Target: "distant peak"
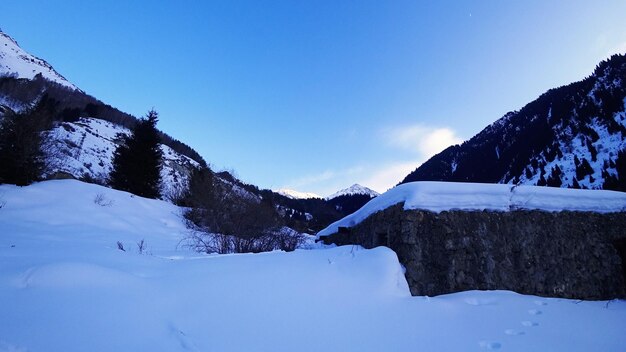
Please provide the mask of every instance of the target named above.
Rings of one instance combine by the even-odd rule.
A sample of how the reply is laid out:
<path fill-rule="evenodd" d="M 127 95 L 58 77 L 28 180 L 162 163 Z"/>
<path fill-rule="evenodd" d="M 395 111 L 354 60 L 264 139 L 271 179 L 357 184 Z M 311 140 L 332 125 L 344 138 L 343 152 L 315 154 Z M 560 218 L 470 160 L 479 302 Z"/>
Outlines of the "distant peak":
<path fill-rule="evenodd" d="M 347 188 L 341 190 L 325 198 L 328 200 L 336 198 L 340 196 L 349 195 L 367 195 L 372 198 L 377 197 L 379 193 L 367 187 L 363 186 L 359 184 L 354 184 Z"/>
<path fill-rule="evenodd" d="M 275 191 L 275 192 L 289 198 L 294 199 L 306 199 L 317 198 L 321 198 L 320 196 L 314 193 L 310 192 L 302 192 L 290 189 L 279 189 Z"/>

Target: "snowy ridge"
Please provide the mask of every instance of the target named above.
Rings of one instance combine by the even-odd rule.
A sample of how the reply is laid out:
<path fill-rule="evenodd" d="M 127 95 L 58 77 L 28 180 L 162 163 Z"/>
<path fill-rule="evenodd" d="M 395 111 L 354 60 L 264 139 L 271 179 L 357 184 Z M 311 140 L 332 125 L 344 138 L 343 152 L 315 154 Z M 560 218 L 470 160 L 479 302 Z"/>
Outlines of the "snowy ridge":
<path fill-rule="evenodd" d="M 453 210 L 478 210 L 507 211 L 519 209 L 554 211 L 586 211 L 604 213 L 626 211 L 626 193 L 613 191 L 569 189 L 532 186 L 515 186 L 503 184 L 456 183 L 446 182 L 427 182 L 413 182 L 400 185 L 373 199 L 356 212 L 332 224 L 317 234 L 318 237 L 330 235 L 337 232 L 339 227 L 351 227 L 366 219 L 370 215 L 394 205 L 404 202 L 404 209 L 418 209 L 439 212 Z"/>
<path fill-rule="evenodd" d="M 623 300 L 605 301 L 579 301 L 522 295 L 506 291 L 469 291 L 433 297 L 411 297 L 396 253 L 384 247 L 367 250 L 354 246 L 241 255 L 205 255 L 189 251 L 181 241 L 187 233 L 178 207 L 163 201 L 142 198 L 131 194 L 73 180 L 43 182 L 24 187 L 0 184 L 0 273 L 0 302 L 11 302 L 0 306 L 0 351 L 94 351 L 223 351 L 325 352 L 354 351 L 476 351 L 499 350 L 513 352 L 544 351 L 622 351 L 626 343 L 626 304 Z M 141 254 L 138 245 L 142 239 L 147 248 Z M 307 326 L 314 327 L 317 338 L 313 338 Z M 126 251 L 118 250 L 118 240 Z"/>
<path fill-rule="evenodd" d="M 66 80 L 63 76 L 56 72 L 52 66 L 44 60 L 36 57 L 28 53 L 21 48 L 15 40 L 6 34 L 0 31 L 0 76 L 11 76 L 17 78 L 23 78 L 32 80 L 35 76 L 40 74 L 43 78 L 62 85 L 74 90 L 78 89 L 75 85 Z"/>
<path fill-rule="evenodd" d="M 345 189 L 343 189 L 325 198 L 326 200 L 330 200 L 341 196 L 348 195 L 367 195 L 373 198 L 381 194 L 369 188 L 362 186 L 358 184 L 355 184 Z"/>
<path fill-rule="evenodd" d="M 288 189 L 279 189 L 275 191 L 275 192 L 286 197 L 293 199 L 304 199 L 321 198 L 320 196 L 314 193 L 310 192 L 302 192 L 294 190 Z"/>

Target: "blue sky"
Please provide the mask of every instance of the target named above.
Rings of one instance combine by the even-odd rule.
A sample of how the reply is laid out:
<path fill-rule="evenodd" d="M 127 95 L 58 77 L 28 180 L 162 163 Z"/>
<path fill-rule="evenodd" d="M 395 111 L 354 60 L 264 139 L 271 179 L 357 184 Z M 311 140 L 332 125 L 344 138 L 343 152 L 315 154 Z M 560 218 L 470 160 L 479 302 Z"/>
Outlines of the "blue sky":
<path fill-rule="evenodd" d="M 289 188 L 326 195 L 357 182 L 384 192 L 430 156 L 453 143 L 467 139 L 509 111 L 518 109 L 548 89 L 582 79 L 591 73 L 598 62 L 615 52 L 626 53 L 626 1 L 183 1 L 55 1 L 3 0 L 0 6 L 0 28 L 16 39 L 25 50 L 49 61 L 62 75 L 93 96 L 139 117 L 153 107 L 161 114 L 160 129 L 195 148 L 216 169 L 233 169 L 242 180 L 267 188 Z"/>

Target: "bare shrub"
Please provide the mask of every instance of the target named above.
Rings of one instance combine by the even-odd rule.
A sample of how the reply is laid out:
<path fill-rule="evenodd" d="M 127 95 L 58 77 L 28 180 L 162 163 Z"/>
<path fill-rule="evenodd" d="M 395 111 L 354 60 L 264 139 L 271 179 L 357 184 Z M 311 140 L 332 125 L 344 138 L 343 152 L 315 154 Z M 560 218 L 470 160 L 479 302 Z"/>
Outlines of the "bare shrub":
<path fill-rule="evenodd" d="M 305 244 L 307 238 L 305 234 L 299 232 L 287 227 L 283 227 L 274 235 L 276 249 L 284 250 L 288 252 L 293 251 L 298 248 Z"/>
<path fill-rule="evenodd" d="M 101 193 L 98 193 L 94 198 L 94 200 L 93 200 L 95 204 L 105 207 L 111 206 L 113 204 L 113 200 L 107 199 L 105 195 Z"/>
<path fill-rule="evenodd" d="M 137 244 L 139 254 L 144 254 L 144 253 L 147 249 L 147 244 L 144 239 L 141 239 Z"/>
<path fill-rule="evenodd" d="M 305 235 L 287 227 L 283 227 L 276 231 L 268 232 L 258 236 L 250 237 L 244 237 L 236 235 L 229 235 L 217 233 L 211 233 L 200 229 L 192 230 L 186 240 L 186 246 L 197 252 L 225 254 L 234 253 L 257 253 L 277 250 L 292 251 L 300 247 L 305 243 L 306 239 Z"/>
<path fill-rule="evenodd" d="M 183 215 L 191 232 L 186 241 L 187 246 L 199 252 L 214 253 L 256 253 L 280 249 L 288 251 L 293 250 L 303 243 L 305 239 L 303 235 L 284 226 L 284 222 L 280 217 L 275 207 L 270 200 L 252 196 L 248 193 L 242 193 L 242 189 L 235 184 L 216 177 L 210 169 L 198 169 L 193 172 L 189 181 L 189 188 L 178 201 L 180 205 L 187 207 Z"/>

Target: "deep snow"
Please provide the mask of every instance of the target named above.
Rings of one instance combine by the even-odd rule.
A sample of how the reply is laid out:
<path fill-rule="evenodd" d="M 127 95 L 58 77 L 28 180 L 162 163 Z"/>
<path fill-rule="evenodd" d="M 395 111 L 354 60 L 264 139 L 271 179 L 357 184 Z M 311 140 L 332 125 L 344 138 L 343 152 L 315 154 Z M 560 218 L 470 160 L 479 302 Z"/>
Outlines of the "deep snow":
<path fill-rule="evenodd" d="M 487 350 L 518 351 L 622 351 L 626 343 L 626 302 L 587 302 L 526 296 L 504 291 L 479 292 L 473 291 L 435 297 L 411 297 L 395 253 L 383 247 L 367 250 L 351 246 L 258 254 L 226 255 L 201 255 L 188 251 L 180 242 L 186 231 L 181 221 L 179 208 L 165 202 L 145 199 L 94 185 L 67 180 L 44 182 L 21 188 L 5 185 L 0 188 L 0 267 L 0 351 L 480 351 Z M 139 254 L 136 242 L 145 239 L 148 245 L 147 254 Z M 124 243 L 126 253 L 117 249 L 116 241 Z"/>
<path fill-rule="evenodd" d="M 548 211 L 570 211 L 617 212 L 626 210 L 626 193 L 613 191 L 572 189 L 532 186 L 521 185 L 517 186 L 506 184 L 459 183 L 429 181 L 422 181 L 403 184 L 395 187 L 370 201 L 354 213 L 335 222 L 319 232 L 318 236 L 326 236 L 337 232 L 339 227 L 351 227 L 359 223 L 372 214 L 399 203 L 404 203 L 404 209 L 419 209 L 437 212 L 453 210 L 479 210 L 508 211 L 518 209 L 536 209 Z"/>

